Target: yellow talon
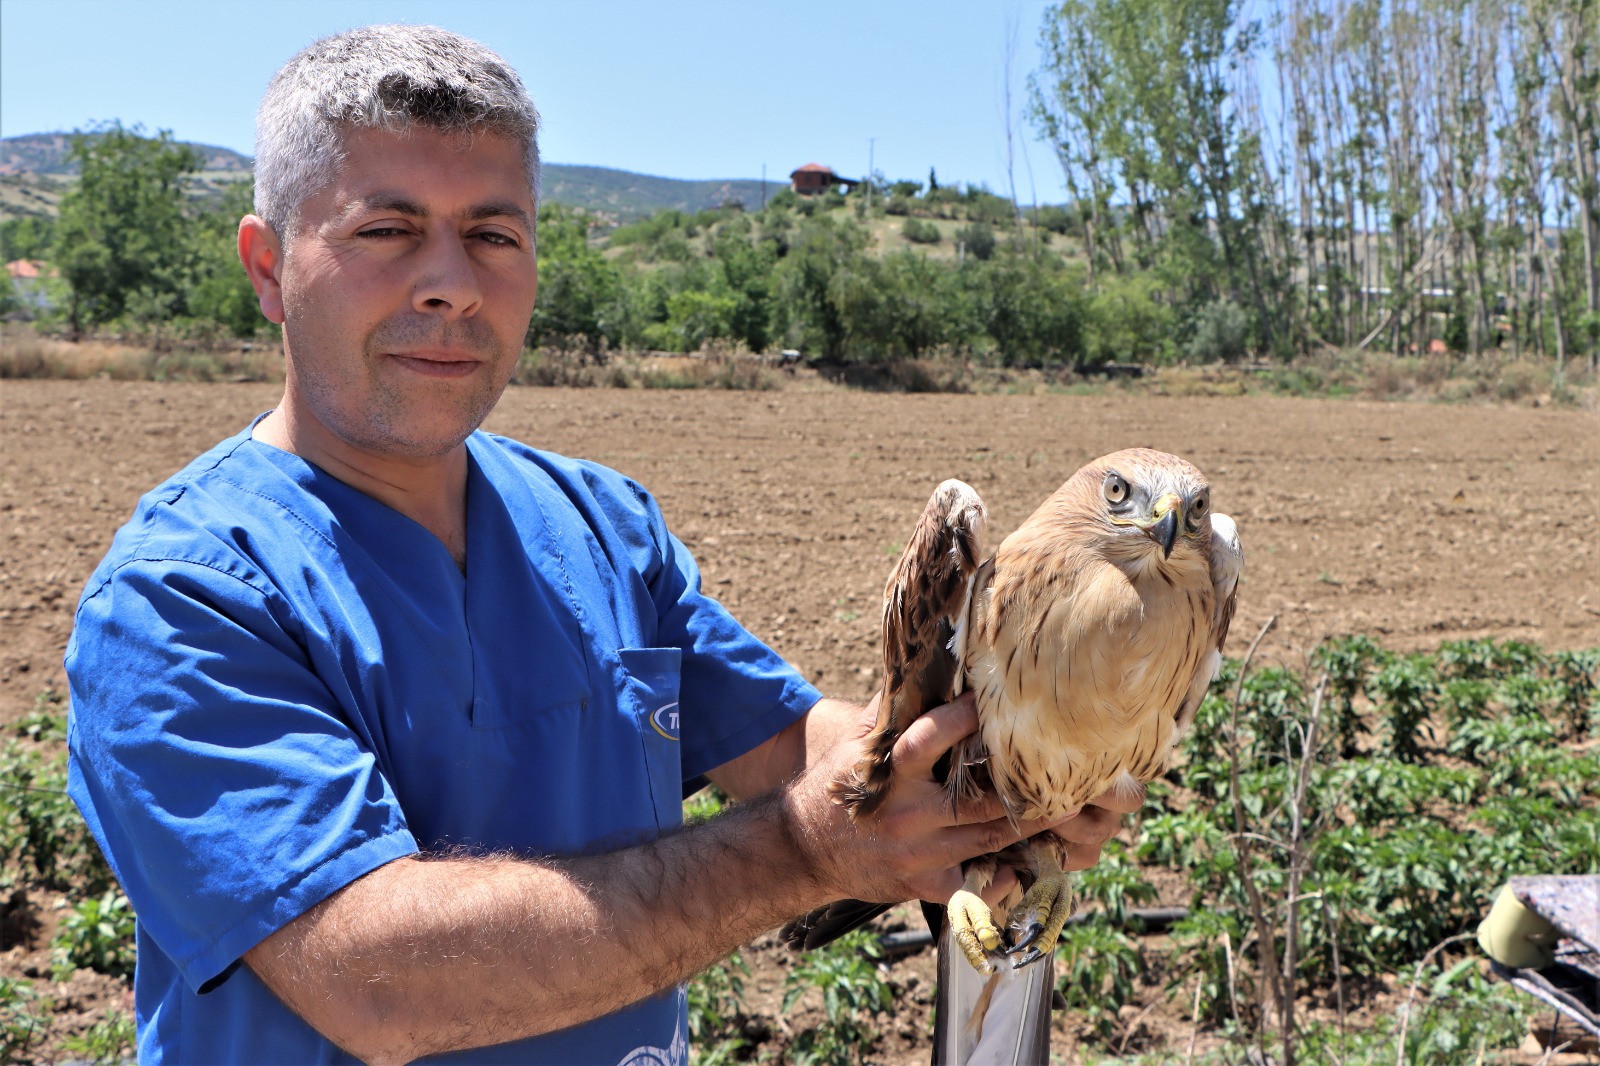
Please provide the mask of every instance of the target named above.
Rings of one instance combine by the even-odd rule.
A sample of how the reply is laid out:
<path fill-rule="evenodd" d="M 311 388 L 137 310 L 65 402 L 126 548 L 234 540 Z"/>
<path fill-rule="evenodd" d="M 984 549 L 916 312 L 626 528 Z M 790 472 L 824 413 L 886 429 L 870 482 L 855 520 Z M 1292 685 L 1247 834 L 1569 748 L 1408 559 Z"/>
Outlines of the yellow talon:
<path fill-rule="evenodd" d="M 1020 956 L 1013 965 L 1021 966 L 1040 958 L 1046 953 L 1053 950 L 1073 906 L 1073 897 L 1067 875 L 1059 870 L 1040 876 L 1010 915 L 1007 925 L 1013 935 L 1013 945 L 1008 949 L 1007 954 Z"/>
<path fill-rule="evenodd" d="M 986 955 L 1000 947 L 1001 936 L 988 906 L 977 893 L 966 889 L 956 891 L 950 900 L 947 911 L 954 940 L 975 969 L 986 976 L 994 973 L 994 966 Z"/>

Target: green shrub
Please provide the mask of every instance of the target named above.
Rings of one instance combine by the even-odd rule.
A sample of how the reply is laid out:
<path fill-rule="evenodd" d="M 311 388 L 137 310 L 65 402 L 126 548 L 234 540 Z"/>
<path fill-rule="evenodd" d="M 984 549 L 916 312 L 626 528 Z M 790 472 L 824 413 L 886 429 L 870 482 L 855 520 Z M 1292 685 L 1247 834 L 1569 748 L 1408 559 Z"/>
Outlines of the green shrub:
<path fill-rule="evenodd" d="M 107 1011 L 102 1020 L 93 1024 L 82 1034 L 63 1041 L 63 1048 L 83 1062 L 99 1066 L 120 1066 L 133 1060 L 136 1049 L 136 1029 L 133 1017 L 124 1012 L 112 1009 Z"/>
<path fill-rule="evenodd" d="M 994 254 L 997 246 L 997 240 L 993 226 L 987 221 L 976 221 L 956 231 L 955 240 L 964 248 L 965 254 L 981 261 L 989 260 Z"/>
<path fill-rule="evenodd" d="M 66 794 L 66 752 L 60 741 L 61 719 L 49 713 L 35 714 L 19 723 L 17 734 L 0 746 L 0 890 L 10 890 L 25 881 L 34 881 L 47 888 L 63 890 L 76 885 L 83 891 L 99 893 L 115 882 L 77 809 Z M 39 742 L 22 739 L 32 734 Z"/>
<path fill-rule="evenodd" d="M 48 1017 L 52 1006 L 50 1002 L 39 997 L 30 981 L 0 976 L 0 1061 L 8 1063 L 33 1062 L 30 1052 L 42 1042 L 48 1029 Z"/>
<path fill-rule="evenodd" d="M 1230 301 L 1218 300 L 1204 306 L 1195 318 L 1185 352 L 1190 360 L 1203 363 L 1237 361 L 1246 355 L 1249 347 L 1250 321 L 1245 311 Z"/>
<path fill-rule="evenodd" d="M 875 935 L 868 929 L 859 929 L 824 947 L 805 954 L 785 978 L 782 1010 L 787 1015 L 806 994 L 816 991 L 822 1000 L 824 1019 L 820 1025 L 799 1033 L 789 1051 L 795 1063 L 838 1064 L 865 1062 L 873 1034 L 866 1020 L 892 1006 L 892 991 L 874 960 L 882 956 Z"/>
<path fill-rule="evenodd" d="M 919 244 L 938 244 L 942 238 L 939 228 L 933 223 L 908 216 L 903 223 L 900 230 L 902 237 L 908 241 Z"/>
<path fill-rule="evenodd" d="M 132 975 L 135 959 L 135 918 L 127 897 L 113 888 L 98 896 L 80 901 L 62 921 L 52 944 L 53 969 L 57 980 L 64 980 L 75 968 L 87 968 L 114 976 Z"/>

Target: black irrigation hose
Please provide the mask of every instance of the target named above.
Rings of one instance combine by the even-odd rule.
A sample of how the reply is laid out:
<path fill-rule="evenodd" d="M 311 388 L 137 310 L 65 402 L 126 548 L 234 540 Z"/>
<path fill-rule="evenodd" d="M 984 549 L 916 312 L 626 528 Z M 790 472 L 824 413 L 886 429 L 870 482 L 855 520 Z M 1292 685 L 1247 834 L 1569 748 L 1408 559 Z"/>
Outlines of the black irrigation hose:
<path fill-rule="evenodd" d="M 1157 934 L 1165 931 L 1177 922 L 1190 915 L 1191 910 L 1181 907 L 1132 908 L 1125 911 L 1120 921 L 1113 919 L 1112 924 L 1143 934 Z M 877 938 L 886 958 L 897 958 L 930 947 L 933 941 L 932 935 L 926 928 L 886 933 Z M 1076 914 L 1067 919 L 1067 926 L 1084 924 L 1102 915 L 1102 911 L 1092 910 Z"/>

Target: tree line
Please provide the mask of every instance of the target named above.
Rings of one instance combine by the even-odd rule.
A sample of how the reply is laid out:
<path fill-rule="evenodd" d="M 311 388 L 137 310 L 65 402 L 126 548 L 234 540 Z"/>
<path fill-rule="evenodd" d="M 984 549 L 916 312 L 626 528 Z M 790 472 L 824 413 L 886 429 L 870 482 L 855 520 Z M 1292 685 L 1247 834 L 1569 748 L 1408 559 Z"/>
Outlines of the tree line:
<path fill-rule="evenodd" d="M 251 210 L 253 186 L 248 180 L 226 184 L 213 196 L 196 198 L 192 178 L 204 161 L 197 148 L 174 142 L 169 131 L 147 138 L 140 127 L 126 128 L 115 122 L 73 136 L 68 157 L 80 176 L 61 198 L 57 217 L 17 217 L 0 224 L 0 261 L 27 259 L 46 262 L 59 276 L 50 306 L 40 311 L 47 318 L 61 318 L 75 337 L 104 326 L 125 325 L 146 334 L 177 336 L 252 335 L 265 324 L 234 250 L 238 219 Z M 0 310 L 14 310 L 22 301 L 13 284 L 0 291 Z"/>
<path fill-rule="evenodd" d="M 1040 38 L 1047 60 L 1031 81 L 1031 118 L 1053 148 L 1080 221 L 1092 281 L 1148 273 L 1191 330 L 1242 324 L 1254 349 L 1288 355 L 1325 345 L 1412 351 L 1438 339 L 1453 351 L 1477 354 L 1490 348 L 1554 359 L 1560 367 L 1580 355 L 1593 371 L 1600 351 L 1600 6 L 1595 0 L 1291 0 L 1268 21 L 1248 18 L 1239 0 L 1062 0 L 1046 17 Z"/>
<path fill-rule="evenodd" d="M 849 195 L 799 196 L 785 189 L 755 211 L 736 204 L 698 213 L 666 211 L 619 229 L 584 211 L 549 202 L 539 212 L 541 289 L 528 344 L 595 353 L 614 349 L 696 351 L 715 344 L 763 353 L 790 348 L 829 362 L 871 362 L 947 354 L 1008 365 L 1083 367 L 1111 362 L 1293 358 L 1326 348 L 1502 354 L 1597 366 L 1600 337 L 1600 0 L 1291 0 L 1265 21 L 1246 17 L 1242 0 L 1060 0 L 1040 26 L 1043 63 L 1030 79 L 1026 117 L 1060 162 L 1065 204 L 1025 207 L 983 189 L 871 177 Z M 65 291 L 58 313 L 76 334 L 115 323 L 250 335 L 263 325 L 233 250 L 236 220 L 251 204 L 247 181 L 202 201 L 191 195 L 200 160 L 194 149 L 114 123 L 73 140 L 80 180 L 62 198 L 59 217 L 0 223 L 0 256 L 50 260 Z"/>

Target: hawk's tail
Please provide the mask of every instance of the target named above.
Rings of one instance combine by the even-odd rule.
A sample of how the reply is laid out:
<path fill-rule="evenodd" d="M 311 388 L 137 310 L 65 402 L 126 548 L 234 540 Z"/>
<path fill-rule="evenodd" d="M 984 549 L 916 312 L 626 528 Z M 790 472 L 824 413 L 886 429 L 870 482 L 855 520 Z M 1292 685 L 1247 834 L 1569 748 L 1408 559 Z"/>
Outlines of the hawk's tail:
<path fill-rule="evenodd" d="M 931 1062 L 937 1066 L 1044 1066 L 1049 1063 L 1050 1018 L 1055 994 L 1053 953 L 1018 970 L 1002 963 L 990 977 L 977 973 L 955 943 L 946 922 L 939 936 L 934 1045 Z"/>

